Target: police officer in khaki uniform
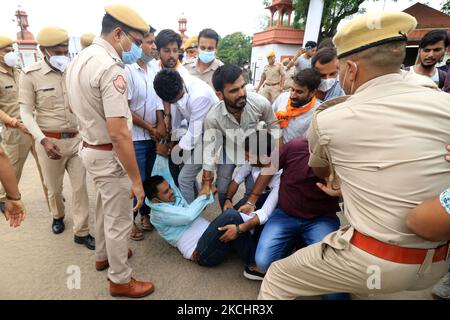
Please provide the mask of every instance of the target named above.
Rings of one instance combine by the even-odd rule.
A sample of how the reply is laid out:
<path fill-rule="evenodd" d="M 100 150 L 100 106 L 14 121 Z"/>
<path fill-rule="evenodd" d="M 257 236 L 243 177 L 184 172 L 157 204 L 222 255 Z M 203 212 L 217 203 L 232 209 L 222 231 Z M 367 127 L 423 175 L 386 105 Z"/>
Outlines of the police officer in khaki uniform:
<path fill-rule="evenodd" d="M 131 277 L 132 270 L 127 261 L 132 252 L 128 250 L 128 241 L 133 223 L 132 210 L 136 211 L 141 207 L 145 197 L 131 137 L 132 117 L 127 98 L 127 81 L 123 63 L 133 64 L 141 57 L 142 51 L 140 47 L 145 34 L 149 32 L 149 25 L 134 11 L 123 4 L 105 7 L 106 13 L 103 19 L 101 37 L 95 39 L 92 45 L 80 53 L 69 66 L 66 81 L 70 106 L 78 119 L 83 145 L 80 153 L 86 168 L 93 178 L 97 190 L 96 207 L 96 269 L 100 271 L 109 268 L 110 292 L 112 296 L 143 297 L 153 292 L 155 286 L 150 282 L 137 281 Z M 132 209 L 132 199 L 135 195 L 137 200 L 136 208 Z"/>
<path fill-rule="evenodd" d="M 70 60 L 68 56 L 68 34 L 64 29 L 49 27 L 41 30 L 38 35 L 37 40 L 44 59 L 26 68 L 20 77 L 19 88 L 19 100 L 22 118 L 26 126 L 35 139 L 38 158 L 43 170 L 45 183 L 48 189 L 48 193 L 51 213 L 53 217 L 52 231 L 56 234 L 61 234 L 64 230 L 65 205 L 63 199 L 63 182 L 65 170 L 68 173 L 71 181 L 72 189 L 74 232 L 74 242 L 86 245 L 91 251 L 95 249 L 95 240 L 89 233 L 89 205 L 86 181 L 86 171 L 78 155 L 78 150 L 81 140 L 79 135 L 75 116 L 71 112 L 64 99 L 63 84 L 63 73 Z"/>
<path fill-rule="evenodd" d="M 21 176 L 24 164 L 30 151 L 31 151 L 36 160 L 39 171 L 41 170 L 37 161 L 37 156 L 33 146 L 32 139 L 23 123 L 21 121 L 18 100 L 19 70 L 15 68 L 19 64 L 17 55 L 14 51 L 13 46 L 13 40 L 7 37 L 0 36 L 0 121 L 4 126 L 2 132 L 2 146 L 10 159 L 13 167 L 14 167 L 17 180 L 20 181 Z M 0 209 L 4 213 L 6 195 L 2 186 L 0 186 Z M 45 188 L 44 192 L 47 192 Z"/>
<path fill-rule="evenodd" d="M 402 12 L 385 12 L 377 14 L 366 14 L 351 21 L 339 31 L 334 38 L 339 58 L 340 81 L 347 96 L 328 101 L 318 109 L 325 110 L 317 113 L 309 131 L 310 155 L 309 164 L 319 177 L 339 176 L 345 206 L 344 213 L 350 225 L 327 236 L 321 242 L 298 251 L 288 258 L 273 263 L 265 277 L 259 295 L 259 299 L 293 299 L 298 296 L 308 296 L 339 292 L 344 292 L 365 295 L 424 289 L 436 283 L 448 268 L 448 243 L 423 240 L 406 227 L 406 219 L 410 210 L 426 199 L 445 190 L 450 180 L 450 168 L 444 159 L 446 142 L 450 140 L 450 99 L 431 82 L 420 83 L 415 77 L 407 77 L 399 71 L 406 54 L 406 34 L 414 29 L 417 23 L 414 17 Z"/>
<path fill-rule="evenodd" d="M 80 43 L 82 47 L 82 49 L 84 49 L 90 46 L 95 38 L 95 35 L 91 33 L 84 33 L 80 38 Z"/>
<path fill-rule="evenodd" d="M 261 94 L 265 97 L 272 103 L 275 101 L 284 89 L 285 73 L 284 66 L 279 63 L 275 63 L 276 54 L 273 50 L 267 53 L 268 65 L 265 66 L 263 71 L 262 76 L 256 91 L 258 94 L 261 87 L 264 86 Z"/>

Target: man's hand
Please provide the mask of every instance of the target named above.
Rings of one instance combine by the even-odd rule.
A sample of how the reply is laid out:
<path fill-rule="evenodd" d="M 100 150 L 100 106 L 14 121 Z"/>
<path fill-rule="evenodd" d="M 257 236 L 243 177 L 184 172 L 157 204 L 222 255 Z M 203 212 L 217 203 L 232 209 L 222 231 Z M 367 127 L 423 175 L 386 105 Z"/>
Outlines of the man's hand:
<path fill-rule="evenodd" d="M 16 228 L 19 227 L 24 220 L 26 215 L 25 209 L 21 200 L 14 201 L 12 200 L 6 200 L 5 208 L 5 212 L 6 220 L 10 222 L 10 227 Z"/>
<path fill-rule="evenodd" d="M 26 134 L 30 134 L 30 133 L 25 125 L 21 122 L 20 121 L 17 125 L 17 128 L 22 131 L 22 132 Z"/>
<path fill-rule="evenodd" d="M 325 179 L 327 183 L 326 185 L 319 183 L 316 184 L 321 190 L 327 194 L 332 197 L 341 197 L 342 195 L 340 187 L 340 179 L 337 177 L 332 181 L 328 178 Z"/>
<path fill-rule="evenodd" d="M 209 184 L 205 184 L 203 185 L 202 185 L 200 190 L 199 191 L 198 197 L 203 196 L 201 195 L 205 195 L 208 199 L 209 198 L 211 191 L 210 186 Z"/>
<path fill-rule="evenodd" d="M 238 236 L 237 229 L 236 225 L 226 225 L 226 226 L 218 228 L 219 231 L 226 232 L 218 239 L 222 242 L 226 243 L 234 240 L 237 239 Z"/>
<path fill-rule="evenodd" d="M 232 208 L 233 208 L 233 203 L 228 199 L 226 199 L 224 203 L 223 211 L 225 212 L 226 211 Z"/>
<path fill-rule="evenodd" d="M 256 207 L 248 203 L 240 207 L 238 211 L 245 214 L 249 215 L 256 210 Z"/>
<path fill-rule="evenodd" d="M 167 144 L 161 144 L 157 143 L 156 146 L 156 152 L 157 154 L 167 158 L 170 156 L 171 152 L 170 146 Z"/>
<path fill-rule="evenodd" d="M 153 126 L 149 125 L 150 126 L 146 129 L 148 130 L 153 141 L 158 142 L 162 139 L 162 136 L 160 132 L 159 131 L 157 126 Z"/>
<path fill-rule="evenodd" d="M 53 160 L 59 160 L 62 158 L 62 154 L 58 146 L 57 146 L 46 138 L 44 138 L 41 142 L 49 158 Z"/>
<path fill-rule="evenodd" d="M 142 206 L 144 202 L 145 196 L 145 195 L 142 183 L 140 181 L 139 183 L 133 184 L 132 185 L 131 191 L 130 194 L 130 199 L 133 199 L 135 196 L 137 200 L 137 203 L 135 207 L 133 209 L 134 212 L 137 212 Z"/>

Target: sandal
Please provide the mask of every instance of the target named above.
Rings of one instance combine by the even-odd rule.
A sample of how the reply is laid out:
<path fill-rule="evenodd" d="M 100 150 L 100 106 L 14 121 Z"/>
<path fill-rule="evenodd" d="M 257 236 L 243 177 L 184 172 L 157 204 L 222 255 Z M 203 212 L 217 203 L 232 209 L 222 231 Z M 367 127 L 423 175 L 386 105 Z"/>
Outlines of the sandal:
<path fill-rule="evenodd" d="M 154 226 L 152 225 L 150 221 L 150 217 L 147 215 L 143 215 L 145 216 L 141 216 L 141 227 L 143 231 L 152 231 L 154 230 Z"/>
<path fill-rule="evenodd" d="M 133 224 L 132 233 L 131 231 L 130 239 L 134 241 L 139 241 L 144 240 L 144 235 L 139 229 L 136 225 L 137 224 Z"/>

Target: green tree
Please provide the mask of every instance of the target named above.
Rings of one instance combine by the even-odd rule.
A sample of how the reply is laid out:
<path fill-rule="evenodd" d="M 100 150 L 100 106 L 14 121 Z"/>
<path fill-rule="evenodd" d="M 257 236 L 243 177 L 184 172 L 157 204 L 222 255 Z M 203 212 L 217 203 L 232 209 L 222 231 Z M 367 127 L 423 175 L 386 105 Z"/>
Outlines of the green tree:
<path fill-rule="evenodd" d="M 250 61 L 251 56 L 252 44 L 252 38 L 246 35 L 241 32 L 237 32 L 226 36 L 220 41 L 218 49 L 218 55 L 219 59 L 225 63 L 235 64 L 241 66 L 246 62 Z"/>
<path fill-rule="evenodd" d="M 441 11 L 445 13 L 450 15 L 450 1 L 446 0 L 444 0 L 442 3 L 442 7 Z"/>

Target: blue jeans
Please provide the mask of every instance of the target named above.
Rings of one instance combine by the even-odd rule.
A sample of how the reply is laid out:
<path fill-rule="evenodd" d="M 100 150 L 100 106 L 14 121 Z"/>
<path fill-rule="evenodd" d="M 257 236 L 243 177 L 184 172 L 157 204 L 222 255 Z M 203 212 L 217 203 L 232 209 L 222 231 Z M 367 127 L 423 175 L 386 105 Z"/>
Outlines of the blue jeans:
<path fill-rule="evenodd" d="M 196 250 L 198 254 L 198 264 L 202 266 L 209 267 L 217 266 L 225 260 L 227 254 L 232 251 L 237 252 L 238 256 L 244 261 L 246 265 L 255 265 L 255 260 L 256 240 L 250 232 L 246 232 L 240 235 L 233 241 L 225 243 L 220 241 L 219 238 L 225 233 L 217 229 L 227 225 L 243 224 L 243 220 L 238 211 L 234 209 L 229 209 L 220 215 L 213 221 L 211 223 L 200 239 L 197 245 Z"/>
<path fill-rule="evenodd" d="M 147 178 L 151 177 L 151 174 L 156 157 L 156 145 L 154 141 L 150 140 L 144 141 L 137 141 L 133 142 L 135 151 L 135 154 L 141 177 L 143 183 Z M 151 209 L 144 203 L 138 212 L 142 215 L 141 216 L 145 215 L 149 215 Z M 134 213 L 134 217 L 135 219 L 138 213 Z M 136 205 L 136 199 L 132 202 Z"/>
<path fill-rule="evenodd" d="M 319 217 L 312 219 L 290 216 L 279 208 L 274 211 L 269 219 L 266 223 L 260 237 L 255 256 L 256 264 L 261 271 L 267 272 L 272 262 L 277 261 L 291 255 L 297 243 L 302 242 L 309 245 L 319 242 L 327 235 L 339 229 L 340 225 L 340 220 L 336 217 Z M 330 294 L 322 296 L 326 300 L 344 300 L 349 298 L 349 294 L 340 293 L 338 294 Z"/>

